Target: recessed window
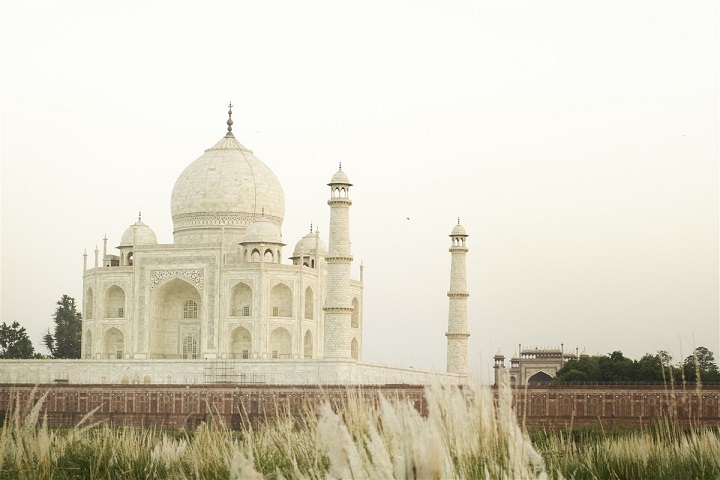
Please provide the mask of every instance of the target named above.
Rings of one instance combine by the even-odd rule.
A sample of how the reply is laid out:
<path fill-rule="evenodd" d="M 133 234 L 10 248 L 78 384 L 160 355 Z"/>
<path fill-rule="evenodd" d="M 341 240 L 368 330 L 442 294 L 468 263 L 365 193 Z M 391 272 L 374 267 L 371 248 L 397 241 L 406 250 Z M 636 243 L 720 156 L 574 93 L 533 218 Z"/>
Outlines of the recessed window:
<path fill-rule="evenodd" d="M 193 300 L 189 300 L 185 302 L 183 312 L 183 318 L 190 319 L 194 318 L 198 318 L 198 307 L 197 303 Z"/>
<path fill-rule="evenodd" d="M 273 307 L 272 308 L 272 316 L 276 317 L 279 316 L 279 307 L 275 306 Z"/>
<path fill-rule="evenodd" d="M 184 336 L 182 344 L 182 359 L 197 359 L 197 341 L 194 337 L 190 336 Z"/>
<path fill-rule="evenodd" d="M 243 312 L 243 316 L 250 316 L 250 307 L 248 306 L 244 306 L 242 312 Z"/>

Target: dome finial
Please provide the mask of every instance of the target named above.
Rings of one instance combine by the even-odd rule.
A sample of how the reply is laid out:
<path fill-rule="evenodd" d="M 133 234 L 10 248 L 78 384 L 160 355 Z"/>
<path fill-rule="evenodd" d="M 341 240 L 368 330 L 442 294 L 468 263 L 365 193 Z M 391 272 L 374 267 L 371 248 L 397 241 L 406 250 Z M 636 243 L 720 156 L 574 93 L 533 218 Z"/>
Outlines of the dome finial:
<path fill-rule="evenodd" d="M 460 217 L 458 217 L 458 225 L 460 225 Z"/>
<path fill-rule="evenodd" d="M 229 117 L 227 121 L 228 129 L 227 127 L 228 132 L 227 136 L 233 136 L 232 131 L 233 120 L 232 119 L 232 109 L 233 105 L 232 102 L 229 102 L 228 106 L 229 110 L 228 113 Z"/>
<path fill-rule="evenodd" d="M 314 232 L 313 231 L 313 225 L 311 221 L 310 226 L 310 233 Z"/>
<path fill-rule="evenodd" d="M 138 217 L 138 222 L 141 222 L 141 210 L 139 210 Z"/>
<path fill-rule="evenodd" d="M 342 162 L 339 162 L 339 170 L 342 170 Z"/>

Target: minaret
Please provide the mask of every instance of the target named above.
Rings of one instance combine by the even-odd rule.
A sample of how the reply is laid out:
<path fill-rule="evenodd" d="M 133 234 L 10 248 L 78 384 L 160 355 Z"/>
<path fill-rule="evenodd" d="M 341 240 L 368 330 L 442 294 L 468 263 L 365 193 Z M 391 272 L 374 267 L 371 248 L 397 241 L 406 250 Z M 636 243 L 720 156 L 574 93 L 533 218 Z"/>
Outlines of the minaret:
<path fill-rule="evenodd" d="M 494 358 L 494 383 L 496 386 L 499 385 L 501 375 L 504 375 L 505 363 L 504 365 L 505 357 L 499 349 Z"/>
<path fill-rule="evenodd" d="M 341 169 L 333 176 L 330 183 L 331 197 L 328 201 L 330 208 L 330 220 L 328 253 L 325 259 L 327 264 L 327 287 L 324 311 L 325 315 L 324 326 L 324 358 L 351 359 L 351 348 L 350 327 L 352 310 L 350 287 L 350 269 L 352 258 L 350 251 L 349 226 L 349 208 L 352 203 L 349 197 L 349 188 L 352 184 Z"/>
<path fill-rule="evenodd" d="M 466 278 L 466 254 L 468 250 L 466 243 L 467 234 L 458 219 L 458 223 L 453 229 L 450 235 L 451 239 L 451 246 L 449 250 L 451 254 L 451 272 L 450 289 L 448 293 L 449 301 L 449 307 L 448 330 L 446 334 L 448 344 L 447 351 L 447 369 L 448 373 L 467 375 L 468 368 L 467 363 L 467 340 L 470 335 L 467 331 L 467 300 L 468 296 Z"/>

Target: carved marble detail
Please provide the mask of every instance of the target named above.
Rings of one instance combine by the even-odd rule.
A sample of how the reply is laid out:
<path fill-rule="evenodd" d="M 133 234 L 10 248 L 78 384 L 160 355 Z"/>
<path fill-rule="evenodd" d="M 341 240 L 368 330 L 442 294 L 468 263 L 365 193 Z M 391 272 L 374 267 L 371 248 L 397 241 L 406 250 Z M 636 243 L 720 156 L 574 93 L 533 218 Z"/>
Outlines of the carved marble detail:
<path fill-rule="evenodd" d="M 203 270 L 199 269 L 175 269 L 171 270 L 155 270 L 151 272 L 150 290 L 154 290 L 156 287 L 169 280 L 178 277 L 186 280 L 198 288 L 198 289 L 202 294 L 204 287 L 204 277 Z"/>
<path fill-rule="evenodd" d="M 184 278 L 197 286 L 201 293 L 207 285 L 207 349 L 215 349 L 215 317 L 217 290 L 216 280 L 214 272 L 218 272 L 217 259 L 213 254 L 208 256 L 196 256 L 178 257 L 174 256 L 162 257 L 150 257 L 138 259 L 139 282 L 138 293 L 138 301 L 137 348 L 139 352 L 146 351 L 147 335 L 148 328 L 146 324 L 148 293 L 165 280 L 176 277 Z M 205 264 L 207 269 L 188 269 L 150 270 L 150 289 L 147 284 L 148 272 L 148 266 L 165 265 L 187 264 Z M 176 272 L 167 278 L 166 273 L 160 272 Z M 205 270 L 211 273 L 205 279 Z"/>

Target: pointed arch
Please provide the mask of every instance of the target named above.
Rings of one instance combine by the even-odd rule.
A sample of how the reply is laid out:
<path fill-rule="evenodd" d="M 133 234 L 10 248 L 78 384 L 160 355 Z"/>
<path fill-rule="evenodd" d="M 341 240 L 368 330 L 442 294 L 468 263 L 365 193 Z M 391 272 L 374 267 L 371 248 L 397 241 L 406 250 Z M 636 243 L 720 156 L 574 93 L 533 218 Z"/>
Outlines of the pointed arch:
<path fill-rule="evenodd" d="M 314 319 L 314 294 L 312 288 L 308 286 L 305 291 L 304 319 Z"/>
<path fill-rule="evenodd" d="M 240 282 L 232 288 L 230 295 L 230 316 L 252 316 L 252 289 L 247 284 Z"/>
<path fill-rule="evenodd" d="M 270 336 L 270 347 L 271 357 L 274 359 L 287 359 L 291 358 L 292 348 L 292 335 L 288 330 L 282 327 L 278 327 L 273 330 Z"/>
<path fill-rule="evenodd" d="M 252 336 L 251 331 L 241 326 L 234 329 L 231 334 L 231 339 L 230 350 L 233 358 L 238 359 L 249 359 L 252 348 Z"/>
<path fill-rule="evenodd" d="M 279 283 L 270 290 L 269 315 L 275 317 L 292 317 L 292 291 L 286 284 Z"/>
<path fill-rule="evenodd" d="M 313 339 L 311 331 L 307 330 L 304 335 L 303 344 L 304 342 L 304 358 L 308 359 L 313 358 Z"/>
<path fill-rule="evenodd" d="M 104 318 L 125 318 L 125 293 L 123 289 L 117 285 L 112 285 L 105 290 L 104 299 Z"/>
<path fill-rule="evenodd" d="M 113 326 L 104 333 L 104 348 L 103 357 L 111 359 L 124 359 L 124 336 L 122 332 Z"/>
<path fill-rule="evenodd" d="M 250 261 L 254 263 L 259 263 L 260 261 L 260 253 L 258 249 L 253 249 L 251 255 Z"/>
<path fill-rule="evenodd" d="M 263 261 L 266 263 L 274 263 L 274 255 L 272 250 L 270 249 L 266 249 L 263 255 Z"/>
<path fill-rule="evenodd" d="M 358 328 L 359 326 L 360 310 L 359 303 L 356 297 L 355 296 L 352 300 L 352 306 L 353 310 L 351 314 L 351 327 L 354 328 Z"/>
<path fill-rule="evenodd" d="M 196 287 L 181 277 L 176 277 L 158 286 L 152 291 L 150 300 L 151 306 L 150 310 L 151 314 L 149 321 L 149 352 L 150 358 L 182 358 L 184 348 L 187 336 L 193 337 L 196 342 L 196 355 L 200 355 L 199 347 L 201 338 L 201 323 L 204 316 L 202 298 Z M 193 356 L 191 350 L 189 356 Z"/>
<path fill-rule="evenodd" d="M 551 382 L 553 377 L 546 372 L 542 371 L 534 374 L 527 379 L 527 384 L 531 385 L 536 384 L 547 384 Z"/>

